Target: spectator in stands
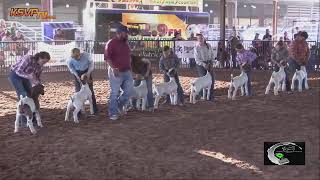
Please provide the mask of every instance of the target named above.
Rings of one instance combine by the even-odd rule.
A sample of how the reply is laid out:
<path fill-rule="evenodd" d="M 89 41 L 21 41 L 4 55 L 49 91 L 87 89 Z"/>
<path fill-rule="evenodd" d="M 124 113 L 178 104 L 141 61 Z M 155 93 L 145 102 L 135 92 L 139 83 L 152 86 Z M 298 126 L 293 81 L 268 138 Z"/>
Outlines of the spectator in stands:
<path fill-rule="evenodd" d="M 303 31 L 298 33 L 296 39 L 293 40 L 290 45 L 289 50 L 289 67 L 290 77 L 291 79 L 294 73 L 295 73 L 296 69 L 300 70 L 300 67 L 303 66 L 307 65 L 310 55 L 310 51 L 307 41 L 306 43 L 306 38 L 307 40 L 308 36 L 307 32 Z M 303 84 L 303 89 L 304 87 L 304 81 Z"/>
<path fill-rule="evenodd" d="M 2 39 L 5 35 L 6 33 L 5 28 L 4 28 L 0 26 L 0 41 L 2 41 Z"/>
<path fill-rule="evenodd" d="M 228 43 L 228 50 L 231 56 L 232 63 L 232 67 L 235 68 L 236 68 L 237 64 L 236 63 L 236 54 L 237 56 L 236 48 L 235 48 L 238 43 L 239 45 L 239 40 L 236 35 L 236 33 L 235 33 L 229 38 Z"/>
<path fill-rule="evenodd" d="M 289 46 L 291 41 L 288 36 L 288 34 L 285 30 L 284 35 L 284 42 Z"/>
<path fill-rule="evenodd" d="M 33 56 L 34 55 L 28 55 L 21 57 L 21 59 L 15 64 L 11 67 L 11 71 L 9 75 L 9 80 L 14 88 L 16 92 L 18 101 L 20 97 L 20 95 L 25 96 L 29 95 L 29 97 L 31 92 L 30 92 L 32 85 L 36 85 L 42 82 L 40 78 L 42 73 L 43 66 L 50 60 L 50 56 L 48 52 L 46 52 L 42 51 L 42 52 L 37 53 Z M 22 118 L 23 124 L 26 124 L 26 118 Z"/>
<path fill-rule="evenodd" d="M 54 43 L 56 44 L 54 45 L 63 45 L 66 43 L 64 42 L 60 42 L 66 40 L 63 32 L 61 29 L 57 29 L 55 34 L 54 37 L 54 41 L 58 41 Z"/>
<path fill-rule="evenodd" d="M 6 31 L 4 37 L 3 36 L 2 41 L 4 41 L 8 42 L 12 41 L 11 35 L 9 31 Z"/>
<path fill-rule="evenodd" d="M 217 54 L 216 58 L 218 62 L 219 60 L 219 64 L 220 63 L 222 67 L 230 68 L 230 56 L 228 54 L 227 49 L 223 47 L 223 45 L 224 41 L 219 41 L 218 44 Z"/>
<path fill-rule="evenodd" d="M 288 50 L 286 45 L 284 41 L 280 40 L 281 41 L 278 41 L 275 47 L 272 52 L 271 61 L 273 65 L 275 71 L 278 72 L 280 68 L 281 64 L 282 66 L 286 66 L 288 59 Z M 287 91 L 291 91 L 291 88 L 289 78 L 288 76 L 289 74 L 287 66 L 285 69 L 286 77 L 286 89 Z"/>
<path fill-rule="evenodd" d="M 243 71 L 247 73 L 248 79 L 248 90 L 249 96 L 252 96 L 251 79 L 252 62 L 257 58 L 257 55 L 254 53 L 248 50 L 245 50 L 242 44 L 238 44 L 236 47 L 237 55 L 237 61 L 240 67 L 241 71 Z"/>
<path fill-rule="evenodd" d="M 272 44 L 272 35 L 270 34 L 270 30 L 268 29 L 266 29 L 266 33 L 263 37 L 263 53 L 264 59 L 267 63 L 268 62 L 271 60 Z"/>
<path fill-rule="evenodd" d="M 12 38 L 13 41 L 17 41 L 19 43 L 15 43 L 13 44 L 14 48 L 13 46 L 13 51 L 16 52 L 16 55 L 23 55 L 27 54 L 28 50 L 26 47 L 24 47 L 23 41 L 25 41 L 23 34 L 22 35 L 21 31 L 17 30 L 18 31 L 14 34 L 17 34 L 13 37 Z"/>
<path fill-rule="evenodd" d="M 180 61 L 178 58 L 170 48 L 169 46 L 164 46 L 162 55 L 160 59 L 159 66 L 160 72 L 163 73 L 164 82 L 168 82 L 170 81 L 170 77 L 167 74 L 168 70 L 172 68 L 176 69 L 175 80 L 178 86 L 177 92 L 178 94 L 178 102 L 181 107 L 184 103 L 184 92 L 180 83 L 178 72 Z M 167 103 L 170 102 L 170 97 L 168 94 L 166 100 Z"/>
<path fill-rule="evenodd" d="M 4 19 L 0 19 L 0 27 L 4 29 L 6 29 L 6 23 Z"/>
<path fill-rule="evenodd" d="M 108 73 L 110 84 L 111 89 L 109 105 L 109 116 L 110 120 L 117 120 L 119 117 L 119 111 L 121 115 L 123 111 L 123 107 L 127 105 L 130 97 L 133 90 L 133 80 L 131 70 L 131 51 L 128 42 L 128 34 L 129 32 L 126 26 L 120 24 L 117 29 L 117 33 L 115 38 L 111 39 L 106 45 L 104 55 L 105 60 L 109 65 L 108 69 Z M 119 97 L 120 86 L 123 91 L 122 95 Z"/>
<path fill-rule="evenodd" d="M 84 74 L 88 77 L 89 81 L 88 85 L 92 93 L 92 98 L 94 113 L 96 116 L 98 113 L 98 109 L 94 92 L 93 85 L 92 73 L 94 69 L 94 64 L 90 54 L 89 54 L 85 52 L 80 53 L 80 49 L 76 48 L 75 47 L 72 51 L 71 58 L 68 60 L 67 65 L 70 72 L 74 75 L 75 81 L 75 92 L 76 92 L 80 91 L 81 87 L 81 81 L 80 77 Z"/>
<path fill-rule="evenodd" d="M 181 33 L 179 32 L 175 32 L 174 35 L 175 36 L 171 39 L 176 41 L 180 41 L 185 40 L 181 37 Z"/>
<path fill-rule="evenodd" d="M 152 84 L 152 77 L 151 62 L 147 59 L 136 56 L 131 56 L 131 65 L 134 79 L 134 86 L 139 86 L 142 80 L 146 80 L 148 92 L 147 97 L 147 107 L 148 111 L 153 111 L 154 101 L 153 97 Z M 136 100 L 133 100 L 133 106 L 136 107 Z"/>
<path fill-rule="evenodd" d="M 253 42 L 252 40 L 252 45 L 255 49 L 259 51 L 259 49 L 260 51 L 262 47 L 262 43 L 260 38 L 259 37 L 260 34 L 258 33 L 256 33 Z"/>
<path fill-rule="evenodd" d="M 195 60 L 197 65 L 196 66 L 197 72 L 199 77 L 205 76 L 208 70 L 212 77 L 212 86 L 210 92 L 210 100 L 213 100 L 214 96 L 214 74 L 212 70 L 214 57 L 214 53 L 212 48 L 211 45 L 206 42 L 204 36 L 201 34 L 197 34 L 197 43 L 194 49 L 194 54 Z M 200 96 L 202 96 L 202 92 L 200 92 Z"/>
<path fill-rule="evenodd" d="M 10 29 L 10 33 L 12 38 L 16 36 L 16 33 L 18 30 L 17 26 L 15 22 L 14 21 L 11 25 Z"/>

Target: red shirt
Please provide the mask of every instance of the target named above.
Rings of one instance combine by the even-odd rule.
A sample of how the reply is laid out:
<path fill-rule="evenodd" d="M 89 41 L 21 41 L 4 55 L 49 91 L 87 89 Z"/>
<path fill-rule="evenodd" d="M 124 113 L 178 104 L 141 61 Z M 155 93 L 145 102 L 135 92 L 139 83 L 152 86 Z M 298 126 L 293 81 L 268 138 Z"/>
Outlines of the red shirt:
<path fill-rule="evenodd" d="M 127 41 L 125 42 L 116 38 L 111 39 L 106 45 L 105 49 L 104 56 L 105 61 L 109 60 L 112 62 L 113 66 L 113 68 L 118 68 L 120 72 L 123 72 L 131 69 L 131 55 L 130 57 L 131 51 Z"/>

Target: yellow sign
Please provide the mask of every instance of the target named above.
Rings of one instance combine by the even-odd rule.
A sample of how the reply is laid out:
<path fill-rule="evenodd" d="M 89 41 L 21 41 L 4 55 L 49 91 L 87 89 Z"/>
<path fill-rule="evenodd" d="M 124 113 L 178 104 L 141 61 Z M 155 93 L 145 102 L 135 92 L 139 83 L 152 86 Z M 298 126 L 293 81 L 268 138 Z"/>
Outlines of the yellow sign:
<path fill-rule="evenodd" d="M 54 16 L 50 16 L 47 11 L 40 11 L 39 8 L 11 8 L 10 11 L 9 15 L 13 17 L 29 16 L 31 17 L 35 15 L 36 15 L 37 18 L 44 19 L 56 19 L 56 17 Z"/>

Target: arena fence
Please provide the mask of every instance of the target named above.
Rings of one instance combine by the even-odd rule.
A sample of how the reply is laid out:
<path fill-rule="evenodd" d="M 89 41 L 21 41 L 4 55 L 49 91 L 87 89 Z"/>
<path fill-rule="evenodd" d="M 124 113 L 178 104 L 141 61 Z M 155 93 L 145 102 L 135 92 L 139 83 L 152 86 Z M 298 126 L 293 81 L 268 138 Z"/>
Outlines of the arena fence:
<path fill-rule="evenodd" d="M 52 57 L 50 62 L 44 67 L 44 72 L 55 72 L 68 71 L 65 62 L 70 56 L 72 48 L 77 47 L 84 51 L 92 54 L 92 57 L 95 63 L 95 69 L 106 69 L 107 67 L 103 57 L 106 42 L 98 41 L 56 41 L 52 42 L 36 41 L 31 42 L 0 42 L 0 76 L 7 76 L 10 71 L 10 67 L 18 61 L 23 55 L 30 54 L 34 54 L 40 51 L 48 51 Z M 177 54 L 181 54 L 181 63 L 180 68 L 186 69 L 187 68 L 193 68 L 195 64 L 193 57 L 185 57 L 185 54 L 192 53 L 190 50 L 194 46 L 195 41 L 146 40 L 130 40 L 129 44 L 132 51 L 136 55 L 150 59 L 152 62 L 153 71 L 157 72 L 159 70 L 158 66 L 158 62 L 161 56 L 163 47 L 168 46 L 175 50 Z M 245 40 L 241 42 L 245 48 L 253 51 L 258 54 L 258 58 L 268 66 L 270 65 L 271 51 L 276 43 L 275 41 L 262 41 L 258 43 Z M 310 61 L 307 69 L 311 71 L 320 69 L 320 43 L 316 43 L 315 41 L 308 41 L 311 51 Z M 224 41 L 226 49 L 225 50 L 227 61 L 223 64 L 222 68 L 226 66 L 233 66 L 232 60 L 235 60 L 236 54 L 231 44 L 226 41 Z M 213 47 L 215 52 L 219 49 L 218 46 L 219 41 L 206 41 Z"/>

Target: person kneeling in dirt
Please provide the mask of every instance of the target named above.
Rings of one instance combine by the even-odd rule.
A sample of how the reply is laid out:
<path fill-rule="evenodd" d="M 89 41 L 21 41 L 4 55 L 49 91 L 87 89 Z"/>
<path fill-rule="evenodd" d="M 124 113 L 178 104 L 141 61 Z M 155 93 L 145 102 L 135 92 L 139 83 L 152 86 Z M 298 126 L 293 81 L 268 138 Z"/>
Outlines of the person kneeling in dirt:
<path fill-rule="evenodd" d="M 43 66 L 50 60 L 50 54 L 47 52 L 44 51 L 37 53 L 34 55 L 26 55 L 22 57 L 21 58 L 18 62 L 11 67 L 11 71 L 9 75 L 9 80 L 14 88 L 16 92 L 17 96 L 17 101 L 19 101 L 21 94 L 23 97 L 27 96 L 31 97 L 31 89 L 32 87 L 41 83 L 40 77 L 42 73 Z M 20 121 L 22 121 L 22 124 L 27 125 L 27 120 L 24 116 Z M 33 121 L 36 126 L 37 122 Z"/>
<path fill-rule="evenodd" d="M 169 69 L 173 68 L 177 71 L 179 67 L 179 60 L 177 56 L 172 52 L 169 46 L 164 46 L 163 50 L 163 54 L 160 59 L 159 64 L 159 68 L 161 73 L 163 73 L 164 82 L 168 82 L 170 81 L 170 77 L 167 74 L 167 73 Z M 175 80 L 178 86 L 177 92 L 178 94 L 178 101 L 181 106 L 184 104 L 184 92 L 180 83 L 178 73 L 176 73 L 174 77 L 175 77 Z M 167 103 L 171 102 L 170 101 L 170 97 L 171 96 L 167 95 L 166 100 Z"/>
<path fill-rule="evenodd" d="M 248 79 L 248 90 L 249 96 L 252 96 L 252 89 L 251 85 L 252 73 L 252 63 L 257 57 L 258 56 L 254 53 L 248 50 L 245 50 L 242 44 L 238 44 L 236 47 L 237 54 L 237 58 L 236 59 L 238 64 L 239 64 L 241 71 L 243 71 L 247 73 Z"/>
<path fill-rule="evenodd" d="M 81 53 L 80 54 L 80 49 L 76 48 L 75 47 L 72 51 L 71 57 L 67 64 L 69 71 L 74 75 L 75 79 L 75 92 L 76 92 L 80 91 L 81 87 L 81 82 L 80 78 L 84 73 L 89 78 L 89 82 L 88 84 L 90 89 L 92 93 L 92 98 L 94 113 L 96 115 L 98 114 L 98 110 L 95 96 L 93 88 L 92 72 L 94 68 L 94 64 L 90 56 L 91 55 L 85 52 Z"/>
<path fill-rule="evenodd" d="M 291 90 L 291 88 L 289 78 L 289 71 L 287 65 L 288 56 L 289 56 L 288 50 L 286 45 L 283 41 L 279 41 L 276 45 L 276 46 L 272 51 L 271 62 L 272 62 L 274 66 L 274 70 L 277 72 L 279 71 L 281 64 L 282 66 L 286 66 L 285 68 L 286 80 L 285 78 L 286 87 L 286 91 L 290 92 Z"/>
<path fill-rule="evenodd" d="M 131 55 L 131 66 L 133 74 L 134 80 L 134 86 L 139 86 L 142 80 L 146 80 L 147 87 L 148 91 L 147 98 L 147 107 L 148 111 L 153 111 L 154 101 L 153 96 L 152 83 L 152 79 L 151 62 L 147 59 L 143 58 L 133 55 Z M 133 100 L 133 107 L 136 107 L 136 100 Z"/>

